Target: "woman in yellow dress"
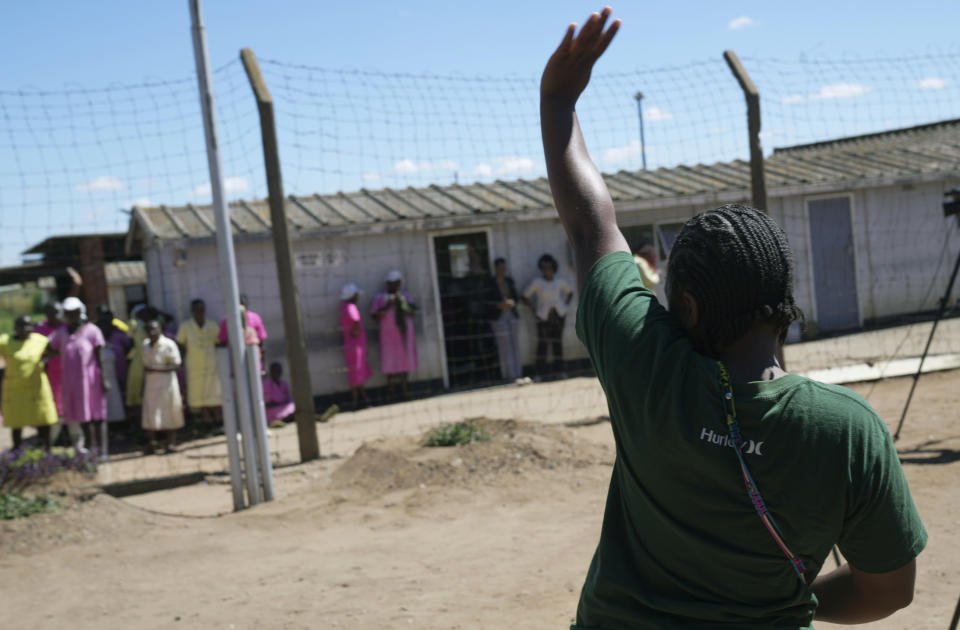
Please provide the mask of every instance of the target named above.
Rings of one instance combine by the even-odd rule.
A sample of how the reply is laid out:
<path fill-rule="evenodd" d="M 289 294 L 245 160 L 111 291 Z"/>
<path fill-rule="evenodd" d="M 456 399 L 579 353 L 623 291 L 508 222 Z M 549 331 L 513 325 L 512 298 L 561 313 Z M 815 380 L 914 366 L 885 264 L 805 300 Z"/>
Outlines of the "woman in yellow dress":
<path fill-rule="evenodd" d="M 3 425 L 12 430 L 13 443 L 15 450 L 22 445 L 22 431 L 24 427 L 35 427 L 45 449 L 49 451 L 51 447 L 50 426 L 59 421 L 51 387 L 45 371 L 44 356 L 48 349 L 49 341 L 44 335 L 32 332 L 33 322 L 30 316 L 24 315 L 16 318 L 14 335 L 0 335 L 0 354 L 6 362 L 0 407 L 2 407 Z"/>

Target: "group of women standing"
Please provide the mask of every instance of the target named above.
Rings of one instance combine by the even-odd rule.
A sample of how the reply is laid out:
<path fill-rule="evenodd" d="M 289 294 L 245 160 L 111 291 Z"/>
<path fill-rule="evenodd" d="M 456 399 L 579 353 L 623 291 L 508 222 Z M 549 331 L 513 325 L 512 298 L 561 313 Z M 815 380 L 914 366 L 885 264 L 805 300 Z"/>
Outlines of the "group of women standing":
<path fill-rule="evenodd" d="M 489 305 L 491 333 L 496 341 L 501 378 L 514 381 L 523 375 L 519 343 L 519 304 L 527 304 L 537 316 L 537 347 L 536 354 L 538 374 L 563 373 L 562 335 L 568 310 L 574 294 L 565 280 L 557 276 L 558 263 L 551 255 L 545 254 L 537 261 L 541 275 L 530 283 L 521 294 L 507 271 L 506 261 L 502 258 L 494 260 L 494 272 L 487 287 L 477 299 Z M 385 288 L 374 297 L 369 314 L 378 325 L 381 372 L 386 376 L 388 400 L 393 400 L 397 384 L 403 400 L 408 398 L 407 385 L 409 373 L 418 368 L 416 337 L 412 317 L 417 307 L 409 294 L 402 290 L 403 275 L 395 269 L 385 276 Z M 367 360 L 367 338 L 358 302 L 362 292 L 354 282 L 343 286 L 341 292 L 340 319 L 347 376 L 355 408 L 367 405 L 364 383 L 373 375 Z M 547 364 L 548 351 L 552 352 L 552 364 Z"/>
<path fill-rule="evenodd" d="M 49 450 L 58 432 L 50 430 L 60 422 L 69 430 L 72 443 L 78 451 L 99 450 L 105 455 L 107 433 L 102 426 L 104 422 L 126 420 L 128 406 L 139 408 L 142 403 L 145 417 L 155 415 L 157 407 L 170 408 L 152 392 L 161 387 L 155 374 L 165 381 L 172 365 L 179 366 L 179 354 L 170 357 L 168 345 L 159 339 L 160 325 L 155 321 L 145 322 L 151 310 L 142 308 L 135 319 L 131 338 L 129 325 L 114 317 L 107 306 L 98 307 L 96 324 L 89 321 L 85 305 L 77 297 L 67 297 L 61 305 L 50 303 L 45 308 L 46 319 L 37 327 L 29 315 L 17 317 L 13 335 L 0 335 L 0 354 L 6 362 L 0 407 L 4 426 L 12 430 L 15 449 L 22 445 L 24 427 L 35 427 L 42 446 Z"/>
<path fill-rule="evenodd" d="M 418 357 L 413 317 L 418 307 L 409 294 L 401 289 L 403 277 L 400 271 L 394 270 L 388 273 L 385 279 L 385 289 L 374 297 L 371 307 L 371 316 L 378 323 L 381 372 L 387 377 L 388 400 L 394 400 L 396 385 L 400 386 L 402 400 L 408 399 L 408 374 L 418 368 Z M 340 323 L 343 336 L 343 345 L 348 381 L 352 392 L 354 407 L 366 406 L 368 403 L 363 385 L 373 375 L 367 360 L 367 342 L 361 314 L 357 304 L 362 291 L 353 283 L 348 283 L 341 289 Z"/>
<path fill-rule="evenodd" d="M 106 420 L 106 396 L 111 384 L 103 378 L 104 371 L 102 350 L 106 344 L 101 329 L 86 320 L 86 308 L 79 299 L 70 296 L 62 305 L 63 320 L 56 306 L 46 308 L 47 320 L 35 330 L 30 316 L 16 318 L 14 336 L 0 335 L 0 354 L 6 362 L 1 405 L 5 426 L 13 430 L 14 446 L 20 447 L 23 427 L 36 427 L 44 447 L 49 449 L 52 441 L 51 428 L 60 418 L 70 431 L 76 449 L 97 448 L 97 424 Z"/>

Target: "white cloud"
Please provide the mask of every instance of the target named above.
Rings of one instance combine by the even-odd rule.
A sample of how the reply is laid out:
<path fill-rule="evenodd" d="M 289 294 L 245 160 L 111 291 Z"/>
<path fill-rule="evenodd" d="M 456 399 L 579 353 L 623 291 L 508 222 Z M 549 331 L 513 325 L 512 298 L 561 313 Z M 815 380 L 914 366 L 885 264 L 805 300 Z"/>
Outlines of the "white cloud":
<path fill-rule="evenodd" d="M 807 95 L 801 94 L 789 94 L 778 99 L 778 102 L 783 105 L 791 105 L 805 102 L 809 100 L 835 99 L 842 98 L 849 98 L 862 95 L 870 92 L 872 88 L 863 84 L 853 83 L 838 83 L 827 85 L 821 87 L 818 92 Z"/>
<path fill-rule="evenodd" d="M 125 185 L 117 178 L 109 175 L 105 175 L 76 186 L 76 190 L 82 192 L 93 192 L 116 191 L 124 189 Z"/>
<path fill-rule="evenodd" d="M 671 112 L 663 110 L 655 106 L 653 107 L 644 108 L 643 115 L 644 121 L 654 122 L 672 119 L 673 115 Z"/>
<path fill-rule="evenodd" d="M 619 163 L 642 154 L 642 146 L 639 140 L 635 140 L 628 144 L 623 146 L 609 148 L 603 151 L 602 156 L 602 161 L 608 163 Z"/>
<path fill-rule="evenodd" d="M 224 193 L 228 194 L 233 194 L 245 192 L 249 189 L 249 184 L 246 178 L 242 177 L 225 177 L 223 183 L 224 189 Z M 208 182 L 194 188 L 190 193 L 194 196 L 210 196 L 212 193 L 211 184 Z"/>
<path fill-rule="evenodd" d="M 366 181 L 377 181 L 381 179 L 381 174 L 374 172 L 363 173 L 362 178 Z"/>
<path fill-rule="evenodd" d="M 779 101 L 780 104 L 787 105 L 799 103 L 804 101 L 808 98 L 804 95 L 798 94 L 792 94 L 780 98 Z"/>
<path fill-rule="evenodd" d="M 938 77 L 926 77 L 916 82 L 916 86 L 921 89 L 930 90 L 938 90 L 942 89 L 947 85 L 947 81 L 945 79 Z"/>
<path fill-rule="evenodd" d="M 422 172 L 426 172 L 446 170 L 457 170 L 458 166 L 456 162 L 449 160 L 441 160 L 436 162 L 424 161 L 417 162 L 407 158 L 394 164 L 393 171 L 400 174 L 412 174 Z"/>
<path fill-rule="evenodd" d="M 492 164 L 488 163 L 483 163 L 479 164 L 475 167 L 474 171 L 477 176 L 484 177 L 512 175 L 516 175 L 534 170 L 534 163 L 532 159 L 526 157 L 516 156 L 501 156 L 493 159 Z"/>
<path fill-rule="evenodd" d="M 405 159 L 394 164 L 394 171 L 398 173 L 415 173 L 422 169 L 419 164 L 411 160 Z"/>
<path fill-rule="evenodd" d="M 738 30 L 755 25 L 755 23 L 750 17 L 746 16 L 741 16 L 731 20 L 728 24 L 728 28 L 731 30 Z"/>
<path fill-rule="evenodd" d="M 497 164 L 496 172 L 498 175 L 509 174 L 514 174 L 526 172 L 533 170 L 534 166 L 534 162 L 530 158 L 515 156 L 496 157 L 495 163 Z"/>
<path fill-rule="evenodd" d="M 852 83 L 838 83 L 824 86 L 815 94 L 810 98 L 822 99 L 849 98 L 865 94 L 871 90 L 871 88 L 862 84 Z"/>

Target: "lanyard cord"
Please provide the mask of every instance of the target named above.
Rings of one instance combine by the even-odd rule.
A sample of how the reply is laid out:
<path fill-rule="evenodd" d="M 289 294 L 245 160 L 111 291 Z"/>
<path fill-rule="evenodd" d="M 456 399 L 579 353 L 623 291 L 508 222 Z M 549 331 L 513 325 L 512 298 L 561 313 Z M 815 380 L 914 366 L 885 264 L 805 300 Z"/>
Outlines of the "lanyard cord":
<path fill-rule="evenodd" d="M 724 365 L 718 361 L 721 383 L 723 390 L 723 401 L 729 435 L 733 445 L 733 449 L 738 459 L 747 492 L 761 520 L 778 546 L 790 563 L 802 583 L 806 585 L 805 567 L 801 559 L 791 552 L 783 539 L 782 533 L 768 509 L 753 478 L 750 473 L 741 450 L 742 438 L 739 423 L 736 416 L 732 387 Z"/>

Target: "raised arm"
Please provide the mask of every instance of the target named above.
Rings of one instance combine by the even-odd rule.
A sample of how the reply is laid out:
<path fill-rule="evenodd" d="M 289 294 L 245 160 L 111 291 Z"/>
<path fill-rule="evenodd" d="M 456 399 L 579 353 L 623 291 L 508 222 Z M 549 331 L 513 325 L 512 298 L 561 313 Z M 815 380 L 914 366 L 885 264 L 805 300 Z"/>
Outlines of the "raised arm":
<path fill-rule="evenodd" d="M 541 80 L 541 128 L 548 176 L 555 205 L 574 251 L 579 287 L 583 284 L 592 265 L 603 256 L 614 251 L 630 252 L 627 243 L 616 224 L 613 202 L 601 175 L 589 157 L 575 111 L 576 102 L 588 83 L 593 66 L 605 50 L 620 26 L 620 20 L 614 20 L 604 32 L 604 27 L 612 11 L 606 6 L 602 12 L 592 14 L 575 37 L 575 23 L 569 26 L 559 46 L 548 61 Z"/>

